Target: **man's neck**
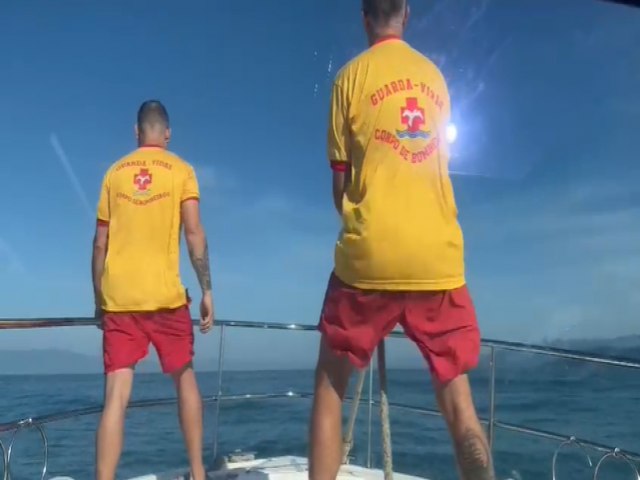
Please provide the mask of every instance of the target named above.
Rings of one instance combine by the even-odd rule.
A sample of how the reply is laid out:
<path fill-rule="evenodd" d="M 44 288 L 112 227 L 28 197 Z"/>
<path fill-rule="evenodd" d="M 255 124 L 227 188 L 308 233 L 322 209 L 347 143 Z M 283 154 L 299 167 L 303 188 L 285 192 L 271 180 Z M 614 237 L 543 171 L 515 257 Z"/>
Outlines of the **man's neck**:
<path fill-rule="evenodd" d="M 159 148 L 166 149 L 166 145 L 167 146 L 165 141 L 151 140 L 140 140 L 138 143 L 138 147 L 141 148 Z"/>
<path fill-rule="evenodd" d="M 386 29 L 369 36 L 369 45 L 372 46 L 390 39 L 402 39 L 402 32 L 394 29 Z"/>

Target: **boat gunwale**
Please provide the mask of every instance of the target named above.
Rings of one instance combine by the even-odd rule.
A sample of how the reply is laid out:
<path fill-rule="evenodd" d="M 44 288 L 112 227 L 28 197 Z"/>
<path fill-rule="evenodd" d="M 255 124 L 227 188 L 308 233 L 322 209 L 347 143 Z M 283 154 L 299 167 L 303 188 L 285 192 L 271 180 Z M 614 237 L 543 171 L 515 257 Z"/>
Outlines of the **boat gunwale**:
<path fill-rule="evenodd" d="M 96 415 L 102 412 L 102 403 L 88 407 L 62 411 L 37 417 L 33 417 L 5 423 L 0 423 L 0 434 L 12 432 L 18 429 L 32 426 L 49 424 L 80 417 Z M 495 426 L 503 430 L 520 433 L 534 437 L 563 442 L 572 441 L 592 449 L 605 453 L 616 451 L 617 447 L 613 447 L 581 438 L 547 430 L 534 428 L 519 424 L 495 420 Z M 219 397 L 220 403 L 231 402 L 277 400 L 291 399 L 312 400 L 314 394 L 307 392 L 300 392 L 289 391 L 281 393 L 252 393 L 223 395 Z M 131 401 L 128 408 L 132 410 L 176 405 L 177 397 L 164 397 L 159 398 Z M 400 410 L 424 416 L 441 417 L 441 413 L 435 409 L 394 402 L 388 402 L 391 410 Z M 617 451 L 636 461 L 640 462 L 640 452 L 618 449 Z M 203 396 L 203 403 L 207 405 L 218 403 L 218 395 Z M 480 416 L 479 420 L 482 425 L 488 425 L 490 419 Z M 345 403 L 353 403 L 353 397 L 346 396 Z M 376 407 L 380 407 L 380 402 L 375 400 L 371 404 Z M 359 404 L 368 404 L 370 400 L 361 400 Z"/>
<path fill-rule="evenodd" d="M 561 442 L 554 455 L 553 469 L 555 477 L 555 461 L 558 451 L 564 446 L 571 443 L 605 453 L 598 464 L 609 458 L 626 460 L 637 471 L 631 461 L 640 463 L 640 452 L 625 450 L 574 436 L 507 422 L 498 421 L 495 417 L 495 389 L 496 351 L 516 351 L 603 365 L 640 370 L 640 361 L 621 357 L 591 354 L 574 350 L 523 343 L 489 339 L 482 339 L 482 347 L 490 349 L 490 406 L 489 418 L 480 418 L 481 423 L 488 426 L 490 444 L 493 448 L 493 433 L 495 428 L 523 434 L 529 436 Z M 226 328 L 244 328 L 301 331 L 318 331 L 315 325 L 289 323 L 221 320 L 215 320 L 220 332 L 220 345 L 218 359 L 218 394 L 203 397 L 204 404 L 214 404 L 218 414 L 221 402 L 279 400 L 288 398 L 303 399 L 313 399 L 313 393 L 288 391 L 283 393 L 258 393 L 222 395 L 222 383 L 223 363 Z M 0 424 L 0 434 L 14 431 L 9 451 L 18 432 L 26 428 L 37 428 L 43 432 L 42 425 L 77 417 L 97 414 L 102 411 L 102 404 L 86 407 Z M 10 318 L 0 319 L 0 330 L 63 327 L 98 326 L 98 319 L 87 317 L 53 317 L 36 319 L 16 319 Z M 177 399 L 172 397 L 134 401 L 130 403 L 129 408 L 136 409 L 176 404 Z M 393 402 L 389 402 L 389 408 L 430 416 L 442 416 L 438 410 Z M 380 403 L 372 398 L 372 376 L 369 374 L 369 399 L 360 400 L 359 404 L 369 404 L 369 442 L 367 468 L 371 468 L 371 411 L 374 406 L 380 407 Z M 394 331 L 389 335 L 393 338 L 407 338 L 402 331 Z M 5 464 L 5 474 L 10 470 L 10 463 L 5 453 L 3 460 Z M 217 437 L 218 431 L 216 422 L 214 451 L 217 450 Z M 43 440 L 46 454 L 47 442 L 46 433 Z M 353 402 L 353 397 L 347 397 L 344 401 Z M 194 328 L 200 321 L 193 319 Z M 0 441 L 0 445 L 4 451 L 4 446 Z M 585 452 L 590 463 L 591 459 Z"/>

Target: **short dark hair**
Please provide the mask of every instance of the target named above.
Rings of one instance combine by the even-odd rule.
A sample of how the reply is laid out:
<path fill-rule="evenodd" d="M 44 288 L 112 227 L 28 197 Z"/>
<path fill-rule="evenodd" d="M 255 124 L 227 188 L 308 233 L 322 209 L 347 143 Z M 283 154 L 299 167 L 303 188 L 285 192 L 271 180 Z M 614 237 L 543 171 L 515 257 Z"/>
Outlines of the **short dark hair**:
<path fill-rule="evenodd" d="M 370 17 L 375 22 L 381 24 L 386 24 L 404 13 L 406 8 L 407 0 L 362 0 L 362 8 L 364 15 Z"/>
<path fill-rule="evenodd" d="M 159 127 L 162 128 L 169 128 L 169 117 L 166 109 L 162 103 L 158 100 L 148 100 L 143 102 L 138 111 L 137 116 L 137 123 L 139 131 L 146 131 L 155 129 Z"/>

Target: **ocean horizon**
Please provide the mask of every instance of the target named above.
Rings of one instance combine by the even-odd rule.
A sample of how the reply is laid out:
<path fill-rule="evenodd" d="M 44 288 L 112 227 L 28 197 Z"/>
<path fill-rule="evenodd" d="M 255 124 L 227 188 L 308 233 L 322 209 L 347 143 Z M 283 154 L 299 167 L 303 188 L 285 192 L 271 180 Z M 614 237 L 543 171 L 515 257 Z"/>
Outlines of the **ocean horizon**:
<path fill-rule="evenodd" d="M 52 347 L 46 348 L 0 348 L 0 375 L 26 375 L 93 374 L 102 372 L 101 347 L 96 338 L 93 352 L 71 350 Z M 266 352 L 248 352 L 241 347 L 235 348 L 238 342 L 227 347 L 224 358 L 224 371 L 235 371 L 305 370 L 314 368 L 317 348 L 317 343 L 313 342 L 311 351 L 299 348 L 303 345 L 286 344 L 287 352 L 281 351 L 282 355 L 262 358 Z M 624 360 L 640 362 L 640 335 L 628 335 L 610 338 L 580 339 L 558 339 L 541 342 L 536 346 L 563 349 L 587 355 L 602 356 Z M 404 339 L 394 338 L 387 341 L 387 365 L 395 369 L 419 369 L 426 368 L 424 362 L 413 345 Z M 218 366 L 218 340 L 215 335 L 212 342 L 196 344 L 194 363 L 196 370 L 204 372 L 215 372 Z M 149 354 L 136 366 L 137 372 L 156 373 L 160 372 L 160 366 L 155 351 L 150 347 Z M 544 355 L 524 353 L 510 353 L 510 362 L 526 363 L 532 360 L 542 362 L 555 360 Z M 485 358 L 491 351 L 485 346 L 481 351 L 481 358 Z M 505 355 L 504 351 L 497 349 L 497 355 Z M 295 369 L 290 365 L 295 357 Z"/>

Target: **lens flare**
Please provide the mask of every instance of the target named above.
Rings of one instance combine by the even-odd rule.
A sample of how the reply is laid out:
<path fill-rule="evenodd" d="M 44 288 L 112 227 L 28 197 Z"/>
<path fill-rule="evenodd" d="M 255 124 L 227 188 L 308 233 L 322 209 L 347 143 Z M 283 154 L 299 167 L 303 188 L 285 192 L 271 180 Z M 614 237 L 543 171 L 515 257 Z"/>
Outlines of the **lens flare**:
<path fill-rule="evenodd" d="M 448 143 L 452 144 L 456 141 L 458 134 L 457 128 L 455 124 L 451 123 L 447 125 L 446 130 L 446 138 Z"/>

